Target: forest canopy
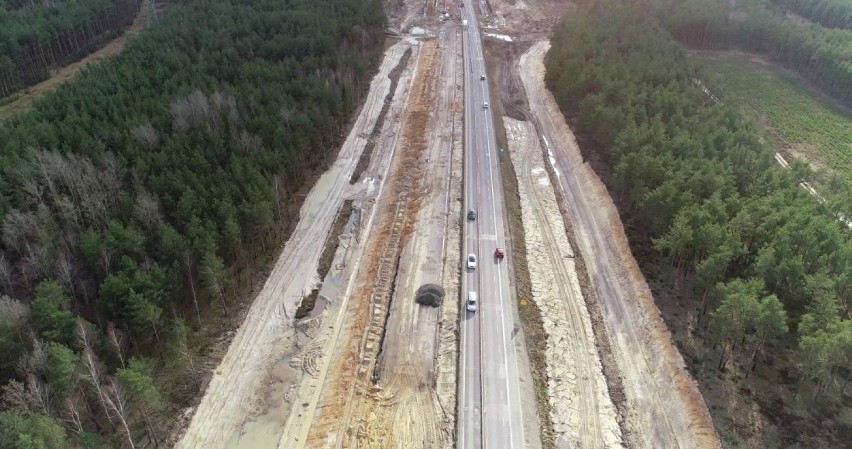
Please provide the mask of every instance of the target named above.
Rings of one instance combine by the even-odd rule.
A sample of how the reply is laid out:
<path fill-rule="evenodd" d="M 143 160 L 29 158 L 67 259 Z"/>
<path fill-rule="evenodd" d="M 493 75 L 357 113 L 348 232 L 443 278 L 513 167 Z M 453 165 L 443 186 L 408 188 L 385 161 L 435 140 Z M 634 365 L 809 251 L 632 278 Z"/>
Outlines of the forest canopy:
<path fill-rule="evenodd" d="M 47 77 L 50 68 L 84 56 L 94 50 L 131 22 L 140 4 L 140 0 L 65 0 L 36 2 L 28 0 L 0 0 L 0 97 L 8 95 L 19 89 L 35 83 Z"/>
<path fill-rule="evenodd" d="M 812 400 L 830 405 L 829 395 L 845 389 L 852 347 L 852 243 L 846 221 L 831 202 L 822 202 L 798 184 L 809 179 L 809 170 L 800 162 L 785 170 L 775 163 L 772 152 L 755 128 L 736 108 L 717 101 L 701 82 L 703 76 L 647 7 L 602 0 L 587 13 L 568 16 L 556 27 L 546 62 L 546 81 L 587 151 L 593 153 L 608 174 L 607 184 L 621 211 L 635 253 L 668 266 L 693 289 L 686 302 L 694 317 L 696 340 L 705 342 L 719 359 L 715 366 L 724 371 L 732 361 L 748 373 L 771 353 L 787 354 L 784 369 L 796 373 L 799 383 L 791 390 L 807 386 Z M 784 428 L 782 445 L 829 446 L 842 440 L 839 429 L 811 435 Z M 821 437 L 826 444 L 816 444 L 814 438 Z"/>
<path fill-rule="evenodd" d="M 211 303 L 226 306 L 227 277 L 264 247 L 275 245 L 289 224 L 287 206 L 310 170 L 318 168 L 340 143 L 345 124 L 367 90 L 372 72 L 383 51 L 384 14 L 379 0 L 192 0 L 180 3 L 116 57 L 87 69 L 75 80 L 36 103 L 33 110 L 0 123 L 0 349 L 9 349 L 0 362 L 4 407 L 17 415 L 0 417 L 22 429 L 38 429 L 42 441 L 61 441 L 49 419 L 62 424 L 70 437 L 88 441 L 98 429 L 115 443 L 143 432 L 154 441 L 163 432 L 146 416 L 165 407 L 150 358 L 184 353 L 187 323 Z M 125 426 L 114 406 L 122 397 L 129 402 Z"/>
<path fill-rule="evenodd" d="M 782 10 L 791 12 L 827 27 L 838 28 L 844 28 L 848 30 L 852 30 L 852 0 L 769 0 Z"/>

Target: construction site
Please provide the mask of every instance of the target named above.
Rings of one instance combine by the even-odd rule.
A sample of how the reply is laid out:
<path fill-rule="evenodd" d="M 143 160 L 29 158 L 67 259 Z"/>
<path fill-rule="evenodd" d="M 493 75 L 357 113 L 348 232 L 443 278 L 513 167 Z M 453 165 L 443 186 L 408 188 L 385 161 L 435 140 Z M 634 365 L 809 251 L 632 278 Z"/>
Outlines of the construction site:
<path fill-rule="evenodd" d="M 495 216 L 508 222 L 504 261 L 490 261 L 493 246 L 481 251 L 480 264 L 491 263 L 509 273 L 506 347 L 513 352 L 520 402 L 512 406 L 523 417 L 524 447 L 565 448 L 721 448 L 706 405 L 675 346 L 628 245 L 617 210 L 596 173 L 583 160 L 572 133 L 544 82 L 544 61 L 550 29 L 561 15 L 572 12 L 570 3 L 553 0 L 481 0 L 464 2 L 435 0 L 387 0 L 388 45 L 368 95 L 331 167 L 319 178 L 302 205 L 299 223 L 284 248 L 178 440 L 177 448 L 447 448 L 464 445 L 459 433 L 486 432 L 462 417 L 501 412 L 469 405 L 460 390 L 466 347 L 461 338 L 476 338 L 483 352 L 494 342 L 471 333 L 463 283 L 467 218 L 465 132 L 466 108 L 493 117 L 497 144 L 494 179 L 507 202 Z M 466 73 L 463 33 L 482 32 L 487 73 Z M 492 88 L 491 105 L 464 104 L 469 83 Z M 482 447 L 521 447 L 483 437 Z M 467 14 L 475 14 L 482 30 L 467 30 Z"/>

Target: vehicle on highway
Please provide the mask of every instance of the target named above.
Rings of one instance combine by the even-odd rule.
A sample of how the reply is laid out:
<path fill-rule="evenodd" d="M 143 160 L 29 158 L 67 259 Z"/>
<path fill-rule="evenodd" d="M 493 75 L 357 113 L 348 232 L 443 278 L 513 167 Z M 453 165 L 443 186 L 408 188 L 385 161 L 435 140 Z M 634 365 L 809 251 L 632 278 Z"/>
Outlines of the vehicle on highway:
<path fill-rule="evenodd" d="M 497 247 L 494 254 L 497 259 L 501 260 L 504 258 L 505 254 L 503 248 Z"/>
<path fill-rule="evenodd" d="M 471 312 L 475 312 L 477 309 L 477 293 L 473 291 L 469 292 L 467 301 L 466 305 L 466 309 Z"/>
<path fill-rule="evenodd" d="M 475 210 L 471 209 L 469 209 L 467 215 L 467 219 L 472 221 L 477 219 L 477 214 Z"/>
<path fill-rule="evenodd" d="M 477 264 L 476 255 L 472 253 L 469 253 L 467 259 L 467 268 L 470 269 L 475 269 Z"/>
<path fill-rule="evenodd" d="M 481 80 L 485 80 L 485 76 L 483 73 L 480 78 Z"/>
<path fill-rule="evenodd" d="M 483 107 L 484 109 L 488 109 L 489 105 L 488 106 L 488 102 L 484 102 Z"/>

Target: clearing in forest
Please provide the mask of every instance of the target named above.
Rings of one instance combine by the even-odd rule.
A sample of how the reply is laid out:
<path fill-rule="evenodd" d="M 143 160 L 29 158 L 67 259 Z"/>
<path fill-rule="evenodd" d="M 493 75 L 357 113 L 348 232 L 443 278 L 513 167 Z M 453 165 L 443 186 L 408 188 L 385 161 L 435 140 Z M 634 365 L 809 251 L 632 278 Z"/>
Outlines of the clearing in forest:
<path fill-rule="evenodd" d="M 701 56 L 699 60 L 709 78 L 706 82 L 713 93 L 722 101 L 736 105 L 768 132 L 783 156 L 807 160 L 815 169 L 825 169 L 852 181 L 852 118 L 851 114 L 806 90 L 795 80 L 758 61 L 732 57 Z"/>

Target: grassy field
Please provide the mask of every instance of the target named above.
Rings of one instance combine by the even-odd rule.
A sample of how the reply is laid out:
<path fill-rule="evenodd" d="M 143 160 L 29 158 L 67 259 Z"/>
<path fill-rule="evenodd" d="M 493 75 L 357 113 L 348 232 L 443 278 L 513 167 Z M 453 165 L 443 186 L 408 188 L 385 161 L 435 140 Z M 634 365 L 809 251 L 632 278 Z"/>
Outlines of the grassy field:
<path fill-rule="evenodd" d="M 802 158 L 810 162 L 815 169 L 825 169 L 830 173 L 835 173 L 852 181 L 852 115 L 802 87 L 797 81 L 761 62 L 741 56 L 703 55 L 696 56 L 708 79 L 704 80 L 708 87 L 721 101 L 736 104 L 768 133 L 768 137 L 773 141 L 784 156 Z"/>

